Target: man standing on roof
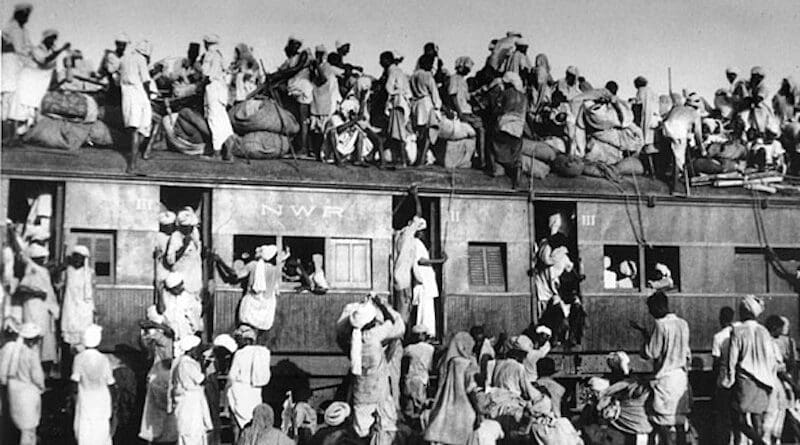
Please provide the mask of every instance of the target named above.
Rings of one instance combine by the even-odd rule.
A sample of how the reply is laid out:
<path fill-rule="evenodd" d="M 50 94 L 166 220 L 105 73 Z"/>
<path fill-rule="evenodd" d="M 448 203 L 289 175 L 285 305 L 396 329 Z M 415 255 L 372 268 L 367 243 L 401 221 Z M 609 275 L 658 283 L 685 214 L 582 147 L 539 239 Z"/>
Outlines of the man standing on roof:
<path fill-rule="evenodd" d="M 645 341 L 642 356 L 653 361 L 654 379 L 652 383 L 653 392 L 651 421 L 662 445 L 675 443 L 675 436 L 670 433 L 671 428 L 676 427 L 678 436 L 684 434 L 691 403 L 688 379 L 688 369 L 691 357 L 688 323 L 669 311 L 667 295 L 658 290 L 647 299 L 647 304 L 650 315 L 655 319 L 655 328 L 651 334 L 632 320 L 630 325 L 641 332 Z"/>
<path fill-rule="evenodd" d="M 17 87 L 18 77 L 25 63 L 30 57 L 33 46 L 26 26 L 33 8 L 30 3 L 19 3 L 14 6 L 14 16 L 2 30 L 2 112 L 0 116 L 4 122 L 8 118 L 12 99 Z"/>
<path fill-rule="evenodd" d="M 130 39 L 126 33 L 122 32 L 115 37 L 114 42 L 115 50 L 106 50 L 97 73 L 102 79 L 106 79 L 108 86 L 106 100 L 111 104 L 119 104 L 121 100 L 120 69 L 122 59 L 125 57 L 127 48 L 130 44 Z"/>
<path fill-rule="evenodd" d="M 689 174 L 685 172 L 686 156 L 690 137 L 694 137 L 695 145 L 701 152 L 701 156 L 705 156 L 703 141 L 701 117 L 701 111 L 688 104 L 686 105 L 679 105 L 672 108 L 666 117 L 662 126 L 662 130 L 664 137 L 670 144 L 673 156 L 673 163 L 671 189 L 672 193 L 675 193 L 680 183 L 681 174 Z"/>
<path fill-rule="evenodd" d="M 744 126 L 745 135 L 751 129 L 757 130 L 758 137 L 764 137 L 768 132 L 777 137 L 780 133 L 779 123 L 773 112 L 769 99 L 770 94 L 765 81 L 766 74 L 764 69 L 759 66 L 752 67 L 750 80 L 747 84 L 747 94 L 745 98 L 745 110 L 740 113 L 739 116 Z"/>
<path fill-rule="evenodd" d="M 564 78 L 558 80 L 556 84 L 556 90 L 562 93 L 568 102 L 572 101 L 576 97 L 581 94 L 581 91 L 578 78 L 579 74 L 579 69 L 575 66 L 569 66 L 566 70 Z"/>
<path fill-rule="evenodd" d="M 220 39 L 216 34 L 203 36 L 206 51 L 201 58 L 201 73 L 205 82 L 204 105 L 205 116 L 211 133 L 214 157 L 228 162 L 232 160 L 232 146 L 235 140 L 231 123 L 226 108 L 229 101 L 229 91 L 227 85 L 227 78 L 223 56 L 218 46 Z"/>
<path fill-rule="evenodd" d="M 476 150 L 478 161 L 478 168 L 482 170 L 485 168 L 486 157 L 485 150 L 485 130 L 482 119 L 473 113 L 473 109 L 470 103 L 470 92 L 466 78 L 475 64 L 470 57 L 464 56 L 456 59 L 455 66 L 455 73 L 450 76 L 447 91 L 453 108 L 456 112 L 460 120 L 472 126 L 476 133 Z"/>
<path fill-rule="evenodd" d="M 285 90 L 292 103 L 286 104 L 288 109 L 295 117 L 300 126 L 299 138 L 295 138 L 295 146 L 299 152 L 304 154 L 308 152 L 309 144 L 309 124 L 313 85 L 310 80 L 310 68 L 311 58 L 309 52 L 303 48 L 303 42 L 294 36 L 290 36 L 284 49 L 287 59 L 281 64 L 276 73 L 271 76 L 270 82 L 275 83 L 287 80 Z"/>
<path fill-rule="evenodd" d="M 529 73 L 533 66 L 527 54 L 527 51 L 529 47 L 529 43 L 520 37 L 515 43 L 515 50 L 508 59 L 505 65 L 504 71 L 510 71 L 515 72 L 520 75 L 523 79 L 527 79 Z"/>
<path fill-rule="evenodd" d="M 136 168 L 139 152 L 145 138 L 149 137 L 151 133 L 152 117 L 152 107 L 149 97 L 152 91 L 153 83 L 148 70 L 148 64 L 152 49 L 151 42 L 144 40 L 137 43 L 135 50 L 125 54 L 120 63 L 119 74 L 119 79 L 122 97 L 122 114 L 125 127 L 130 133 L 130 161 L 128 167 L 128 173 L 133 172 Z"/>
<path fill-rule="evenodd" d="M 71 47 L 70 43 L 67 43 L 57 50 L 55 44 L 58 38 L 58 31 L 51 29 L 43 31 L 41 43 L 32 50 L 31 58 L 27 60 L 24 68 L 20 71 L 13 100 L 10 111 L 10 118 L 18 122 L 17 134 L 24 134 L 36 118 L 42 99 L 47 92 L 52 79 L 53 72 L 56 66 L 56 58 Z"/>

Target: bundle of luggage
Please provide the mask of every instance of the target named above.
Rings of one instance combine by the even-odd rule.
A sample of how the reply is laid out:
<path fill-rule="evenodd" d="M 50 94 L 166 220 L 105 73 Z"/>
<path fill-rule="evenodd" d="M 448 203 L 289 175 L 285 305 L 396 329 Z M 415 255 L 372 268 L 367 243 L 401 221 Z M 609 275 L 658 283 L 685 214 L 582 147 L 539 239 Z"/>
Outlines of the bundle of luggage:
<path fill-rule="evenodd" d="M 293 115 L 279 105 L 274 99 L 265 98 L 246 100 L 235 105 L 230 109 L 229 114 L 234 132 L 242 138 L 234 149 L 233 155 L 249 159 L 275 159 L 289 153 L 292 139 L 300 130 L 298 122 Z"/>
<path fill-rule="evenodd" d="M 786 194 L 795 194 L 800 193 L 800 185 L 788 183 L 784 183 L 785 179 L 784 175 L 774 172 L 749 172 L 743 173 L 736 171 L 732 172 L 715 174 L 704 174 L 691 178 L 691 186 L 711 186 L 717 188 L 742 187 L 748 190 L 753 190 L 771 194 L 781 193 Z"/>
<path fill-rule="evenodd" d="M 83 146 L 96 146 L 100 147 L 113 145 L 114 141 L 110 128 L 101 120 L 104 114 L 93 97 L 86 94 L 69 91 L 50 91 L 43 98 L 40 109 L 41 114 L 33 127 L 28 130 L 23 138 L 25 142 L 46 147 L 68 150 L 76 150 Z"/>
<path fill-rule="evenodd" d="M 442 117 L 439 123 L 438 136 L 439 141 L 437 145 L 434 149 L 437 153 L 437 158 L 442 160 L 444 167 L 449 169 L 454 168 L 472 168 L 472 159 L 476 149 L 476 133 L 473 127 L 457 118 L 451 119 L 446 117 Z"/>

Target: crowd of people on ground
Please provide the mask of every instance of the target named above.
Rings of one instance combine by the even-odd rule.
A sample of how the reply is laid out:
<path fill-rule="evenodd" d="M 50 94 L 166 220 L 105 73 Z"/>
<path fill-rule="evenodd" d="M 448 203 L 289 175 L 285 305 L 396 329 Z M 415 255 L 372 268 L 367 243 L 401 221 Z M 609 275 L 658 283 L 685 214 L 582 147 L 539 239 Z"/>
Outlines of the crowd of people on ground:
<path fill-rule="evenodd" d="M 642 333 L 642 358 L 652 362 L 652 372 L 636 369 L 625 351 L 608 355 L 609 374 L 590 378 L 573 394 L 556 379 L 558 366 L 550 354 L 553 347 L 579 345 L 583 313 L 578 290 L 577 266 L 570 257 L 559 212 L 549 218 L 550 234 L 539 243 L 533 272 L 538 292 L 556 291 L 541 301 L 541 318 L 517 335 L 491 335 L 480 325 L 467 332 L 443 333 L 437 324 L 434 303 L 439 293 L 433 266 L 448 259 L 431 257 L 424 241 L 426 220 L 417 215 L 396 234 L 392 299 L 374 292 L 344 307 L 331 334 L 349 360 L 347 375 L 333 399 L 314 406 L 310 386 L 290 387 L 275 400 L 266 395 L 277 373 L 268 344 L 274 325 L 279 283 L 293 254 L 274 245 L 259 246 L 239 264 L 229 267 L 215 253 L 210 253 L 222 276 L 243 288 L 234 331 L 211 338 L 204 324 L 205 312 L 201 256 L 210 254 L 202 248 L 196 212 L 188 207 L 159 215 L 160 233 L 154 250 L 157 298 L 140 323 L 141 354 L 144 358 L 143 404 L 136 404 L 136 380 L 113 353 L 100 352 L 104 329 L 96 322 L 91 251 L 80 243 L 70 248 L 64 265 L 49 262 L 48 218 L 39 216 L 24 225 L 9 224 L 8 244 L 3 250 L 3 340 L 0 356 L 2 434 L 10 443 L 33 444 L 44 426 L 42 395 L 60 382 L 71 382 L 67 410 L 77 444 L 129 443 L 133 435 L 148 443 L 213 444 L 228 442 L 245 445 L 266 443 L 329 444 L 514 444 L 697 443 L 689 417 L 691 407 L 689 327 L 686 321 L 670 311 L 667 295 L 659 289 L 646 300 L 654 325 L 651 330 L 631 321 L 631 328 Z M 764 326 L 757 321 L 764 310 L 764 302 L 752 295 L 741 299 L 738 322 L 729 306 L 720 311 L 721 330 L 714 337 L 712 352 L 717 388 L 713 395 L 714 437 L 722 444 L 743 436 L 755 443 L 780 443 L 782 436 L 800 434 L 793 412 L 797 389 L 797 351 L 784 317 L 768 316 Z M 304 273 L 300 292 L 325 281 L 322 269 Z M 419 198 L 411 193 L 420 212 Z"/>
<path fill-rule="evenodd" d="M 326 162 L 399 167 L 439 164 L 449 168 L 477 168 L 493 176 L 508 174 L 515 186 L 523 174 L 539 179 L 552 172 L 569 177 L 585 174 L 619 181 L 620 175 L 645 173 L 668 179 L 673 190 L 683 186 L 681 179 L 689 175 L 766 171 L 795 174 L 800 170 L 798 109 L 800 88 L 787 76 L 774 96 L 767 90 L 765 69 L 755 66 L 748 79 L 733 67 L 726 70 L 727 83 L 717 91 L 711 103 L 693 91 L 658 96 L 642 75 L 633 80 L 637 95 L 627 100 L 616 96 L 620 85 L 611 79 L 603 87 L 593 86 L 576 66 L 569 66 L 561 79 L 552 71 L 545 53 L 529 58 L 530 43 L 516 30 L 491 41 L 482 67 L 467 56 L 455 58 L 453 72 L 447 69 L 436 43 L 426 43 L 410 75 L 401 68 L 404 57 L 387 50 L 379 54 L 380 76 L 367 75 L 364 68 L 346 62 L 352 44 L 339 40 L 331 52 L 325 45 L 307 46 L 300 37 L 290 36 L 284 49 L 286 60 L 273 72 L 267 72 L 246 42 L 236 45 L 232 63 L 226 63 L 217 34 L 189 44 L 186 56 L 151 61 L 152 45 L 147 39 L 134 43 L 124 32 L 115 37 L 115 49 L 106 51 L 99 70 L 88 66 L 81 52 L 66 44 L 58 46 L 58 31 L 46 30 L 39 45 L 33 45 L 25 27 L 33 8 L 28 4 L 18 4 L 3 34 L 3 119 L 11 133 L 33 143 L 76 148 L 83 144 L 98 146 L 114 144 L 130 146 L 129 170 L 134 171 L 139 157 L 149 158 L 154 147 L 219 158 L 271 159 L 285 156 L 308 157 Z M 59 131 L 71 136 L 59 139 L 52 134 Z M 63 60 L 64 70 L 57 69 L 57 59 Z"/>

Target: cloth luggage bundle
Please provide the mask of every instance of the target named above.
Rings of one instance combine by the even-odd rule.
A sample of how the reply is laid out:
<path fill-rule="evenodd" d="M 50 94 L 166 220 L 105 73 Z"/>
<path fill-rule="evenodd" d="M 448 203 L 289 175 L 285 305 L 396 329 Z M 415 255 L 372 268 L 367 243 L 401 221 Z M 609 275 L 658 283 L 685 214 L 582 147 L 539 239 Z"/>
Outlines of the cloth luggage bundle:
<path fill-rule="evenodd" d="M 41 113 L 43 114 L 59 116 L 64 118 L 77 120 L 89 123 L 96 121 L 98 117 L 98 105 L 94 98 L 85 94 L 71 91 L 49 91 L 44 96 L 41 103 Z"/>
<path fill-rule="evenodd" d="M 558 154 L 552 164 L 551 169 L 557 174 L 564 177 L 576 177 L 582 174 L 584 169 L 584 161 L 579 158 L 570 157 L 562 154 Z"/>
<path fill-rule="evenodd" d="M 462 168 L 471 168 L 472 164 L 472 160 L 476 147 L 476 141 L 474 137 L 470 138 L 464 138 L 456 140 L 446 140 L 442 142 L 444 146 L 444 154 L 443 161 L 444 167 L 449 169 Z"/>
<path fill-rule="evenodd" d="M 450 119 L 442 117 L 439 123 L 439 138 L 447 141 L 474 138 L 476 135 L 474 128 L 467 123 L 457 119 Z"/>
<path fill-rule="evenodd" d="M 193 125 L 195 122 L 194 115 L 198 114 L 190 109 L 184 109 L 179 112 L 168 115 L 163 118 L 162 123 L 168 146 L 177 151 L 189 155 L 201 155 L 205 152 L 206 143 L 197 127 Z M 205 124 L 205 122 L 200 115 L 199 119 Z M 208 131 L 207 125 L 205 125 L 206 131 Z"/>
<path fill-rule="evenodd" d="M 73 151 L 84 145 L 103 146 L 113 145 L 113 139 L 109 128 L 102 121 L 96 121 L 92 123 L 78 123 L 52 117 L 40 115 L 36 123 L 24 136 L 23 141 L 36 145 Z"/>
<path fill-rule="evenodd" d="M 229 112 L 232 126 L 236 133 L 242 135 L 252 132 L 259 131 L 265 131 L 275 133 L 286 136 L 293 136 L 299 132 L 299 124 L 292 114 L 280 106 L 273 99 L 251 99 L 240 103 L 233 106 Z"/>
<path fill-rule="evenodd" d="M 289 137 L 285 135 L 266 131 L 257 131 L 248 133 L 241 137 L 240 143 L 234 147 L 233 152 L 234 156 L 250 159 L 276 159 L 286 154 L 290 151 L 291 141 Z"/>

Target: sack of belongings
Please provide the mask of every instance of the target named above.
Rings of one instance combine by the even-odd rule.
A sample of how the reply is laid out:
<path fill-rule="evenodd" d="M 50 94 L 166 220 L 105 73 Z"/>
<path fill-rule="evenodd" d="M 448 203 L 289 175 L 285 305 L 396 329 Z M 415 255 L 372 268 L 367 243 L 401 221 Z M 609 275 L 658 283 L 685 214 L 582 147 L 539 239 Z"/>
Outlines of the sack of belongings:
<path fill-rule="evenodd" d="M 68 150 L 76 150 L 86 143 L 89 138 L 91 124 L 71 122 L 63 119 L 59 119 L 41 115 L 33 127 L 26 132 L 23 138 L 25 142 L 46 147 Z"/>
<path fill-rule="evenodd" d="M 201 137 L 199 142 L 193 142 L 187 139 L 184 128 L 189 126 L 186 120 L 182 120 L 181 113 L 189 109 L 185 109 L 180 112 L 168 115 L 163 118 L 162 123 L 167 142 L 169 148 L 188 155 L 202 155 L 205 151 L 206 144 Z"/>
<path fill-rule="evenodd" d="M 286 110 L 279 106 L 274 100 L 268 99 L 249 99 L 233 106 L 229 112 L 232 126 L 236 133 L 242 135 L 252 132 L 259 131 L 265 131 L 279 134 L 287 136 L 292 136 L 298 133 L 300 128 L 294 116 Z"/>
<path fill-rule="evenodd" d="M 443 116 L 442 116 L 439 123 L 439 132 L 438 134 L 439 138 L 446 140 L 457 140 L 470 138 L 474 138 L 476 135 L 474 128 L 468 124 L 458 119 L 449 119 Z"/>
<path fill-rule="evenodd" d="M 175 135 L 187 142 L 194 144 L 209 143 L 211 140 L 211 132 L 206 121 L 201 113 L 189 108 L 184 108 L 179 111 L 176 120 L 173 121 Z"/>
<path fill-rule="evenodd" d="M 444 167 L 449 169 L 462 168 L 471 168 L 472 164 L 472 160 L 476 147 L 476 141 L 474 137 L 472 138 L 453 140 L 447 140 L 442 142 L 444 145 L 444 152 L 443 161 Z"/>
<path fill-rule="evenodd" d="M 735 160 L 744 159 L 747 153 L 747 147 L 739 141 L 734 140 L 721 143 L 713 143 L 708 146 L 708 156 L 715 159 L 721 159 Z"/>
<path fill-rule="evenodd" d="M 550 172 L 550 166 L 547 164 L 531 156 L 523 154 L 521 158 L 521 166 L 523 173 L 529 176 L 533 179 L 544 179 Z"/>
<path fill-rule="evenodd" d="M 551 165 L 552 171 L 561 176 L 566 177 L 576 177 L 582 174 L 584 167 L 583 159 L 566 156 L 568 155 L 558 154 L 556 158 Z"/>
<path fill-rule="evenodd" d="M 555 150 L 555 152 L 560 153 L 566 154 L 567 149 L 565 141 L 561 137 L 552 136 L 544 139 L 543 141 Z"/>
<path fill-rule="evenodd" d="M 584 161 L 584 169 L 582 173 L 585 176 L 602 178 L 617 182 L 621 181 L 621 178 L 614 167 L 603 163 Z"/>
<path fill-rule="evenodd" d="M 614 170 L 620 175 L 636 175 L 640 176 L 644 174 L 644 168 L 640 160 L 636 157 L 630 156 L 632 157 L 627 157 L 622 160 L 614 166 Z"/>
<path fill-rule="evenodd" d="M 84 145 L 97 146 L 103 147 L 112 146 L 114 143 L 114 138 L 110 129 L 103 121 L 96 121 L 90 124 L 88 138 Z"/>
<path fill-rule="evenodd" d="M 48 91 L 43 98 L 41 104 L 41 114 L 53 115 L 84 122 L 93 122 L 97 120 L 98 116 L 98 105 L 94 98 L 85 94 L 71 91 Z"/>
<path fill-rule="evenodd" d="M 694 159 L 692 163 L 695 174 L 716 174 L 723 173 L 724 170 L 722 162 L 716 160 L 705 158 L 697 158 L 699 159 Z"/>
<path fill-rule="evenodd" d="M 555 160 L 557 153 L 552 147 L 552 146 L 542 141 L 535 141 L 523 138 L 522 143 L 522 156 L 528 156 L 549 164 Z"/>
<path fill-rule="evenodd" d="M 289 152 L 291 145 L 291 141 L 289 137 L 285 135 L 264 131 L 257 131 L 245 134 L 241 139 L 240 143 L 233 150 L 234 156 L 250 159 L 276 159 Z"/>

